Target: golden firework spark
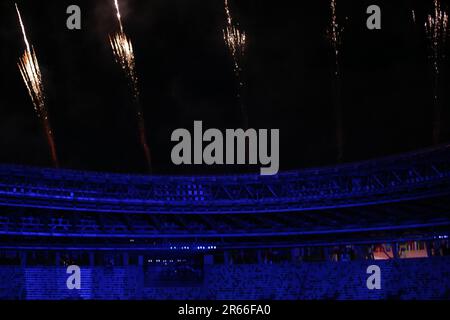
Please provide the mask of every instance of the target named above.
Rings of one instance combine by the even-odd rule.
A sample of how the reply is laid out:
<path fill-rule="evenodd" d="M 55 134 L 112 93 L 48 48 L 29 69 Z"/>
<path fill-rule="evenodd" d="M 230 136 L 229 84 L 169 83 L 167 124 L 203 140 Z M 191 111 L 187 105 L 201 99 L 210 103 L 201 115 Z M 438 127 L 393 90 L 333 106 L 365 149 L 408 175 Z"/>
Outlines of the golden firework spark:
<path fill-rule="evenodd" d="M 48 113 L 46 106 L 46 100 L 42 78 L 42 76 L 36 54 L 34 48 L 30 46 L 26 33 L 25 27 L 17 4 L 15 4 L 16 9 L 26 48 L 23 54 L 19 59 L 18 66 L 23 79 L 36 112 L 43 124 L 50 150 L 52 159 L 55 166 L 57 167 L 58 163 L 53 135 L 49 120 Z"/>
<path fill-rule="evenodd" d="M 433 14 L 428 15 L 425 23 L 425 27 L 430 49 L 430 59 L 432 62 L 432 66 L 434 78 L 433 94 L 434 108 L 433 133 L 432 135 L 433 143 L 438 144 L 440 139 L 441 131 L 441 118 L 442 108 L 439 97 L 439 89 L 440 67 L 442 59 L 445 57 L 444 47 L 448 36 L 449 26 L 448 14 L 443 10 L 441 8 L 440 0 L 434 0 L 433 4 L 434 10 Z"/>
<path fill-rule="evenodd" d="M 337 15 L 336 4 L 336 0 L 330 0 L 331 18 L 327 31 L 327 37 L 333 50 L 335 61 L 334 76 L 334 103 L 336 122 L 336 133 L 337 155 L 338 161 L 342 161 L 344 154 L 344 144 L 343 121 L 343 114 L 341 102 L 341 80 L 339 60 L 340 60 L 340 53 L 342 42 L 342 36 L 345 28 L 339 24 Z"/>
<path fill-rule="evenodd" d="M 247 113 L 246 108 L 242 99 L 242 94 L 244 86 L 244 82 L 241 77 L 242 69 L 242 64 L 246 49 L 247 43 L 247 38 L 246 33 L 239 28 L 239 24 L 234 24 L 233 21 L 228 2 L 228 0 L 225 0 L 226 26 L 223 31 L 223 35 L 225 43 L 228 49 L 233 60 L 233 67 L 236 78 L 238 83 L 237 96 L 240 105 L 242 116 L 243 121 L 243 125 L 246 129 L 248 126 L 248 117 Z"/>
<path fill-rule="evenodd" d="M 117 18 L 119 22 L 120 27 L 120 31 L 122 32 L 124 31 L 122 22 L 121 18 L 120 9 L 119 5 L 118 0 L 113 1 L 115 2 L 116 12 Z"/>
<path fill-rule="evenodd" d="M 339 73 L 339 59 L 340 49 L 342 42 L 342 35 L 345 29 L 338 23 L 336 11 L 336 0 L 331 0 L 330 4 L 331 12 L 331 19 L 329 27 L 327 31 L 327 35 L 330 42 L 332 46 L 334 51 L 336 64 L 336 69 L 335 71 L 336 77 Z"/>
<path fill-rule="evenodd" d="M 130 40 L 125 33 L 119 32 L 110 37 L 110 42 L 116 61 L 121 67 L 125 73 L 131 84 L 135 98 L 137 98 L 139 94 L 138 85 L 138 79 L 137 75 L 135 71 L 135 58 L 132 44 Z"/>
<path fill-rule="evenodd" d="M 117 13 L 117 18 L 119 23 L 120 31 L 114 35 L 110 36 L 110 42 L 116 61 L 122 68 L 131 84 L 135 98 L 139 97 L 138 82 L 138 78 L 135 69 L 135 58 L 134 53 L 133 46 L 131 41 L 125 33 L 122 22 L 118 0 L 115 0 L 115 5 Z"/>
<path fill-rule="evenodd" d="M 444 53 L 443 48 L 448 36 L 449 26 L 448 14 L 445 11 L 441 10 L 440 0 L 434 0 L 434 13 L 428 15 L 425 23 L 425 27 L 426 33 L 428 38 L 431 51 L 431 58 L 433 62 L 433 66 L 435 74 L 438 75 L 440 72 L 439 62 L 442 57 L 444 57 Z"/>
<path fill-rule="evenodd" d="M 45 103 L 45 99 L 44 90 L 42 82 L 42 76 L 34 49 L 30 47 L 26 34 L 25 29 L 18 7 L 16 3 L 16 8 L 26 47 L 25 51 L 19 60 L 18 66 L 33 103 L 35 109 L 39 117 L 44 116 L 46 112 Z"/>
<path fill-rule="evenodd" d="M 131 40 L 124 31 L 118 0 L 114 0 L 116 11 L 116 15 L 119 23 L 120 31 L 109 37 L 110 42 L 116 61 L 121 67 L 127 78 L 130 83 L 133 92 L 134 102 L 136 109 L 136 114 L 138 123 L 139 139 L 143 149 L 149 170 L 152 170 L 150 149 L 147 142 L 145 124 L 144 116 L 139 97 L 140 95 L 138 81 L 138 77 L 136 71 L 135 57 L 133 47 Z"/>
<path fill-rule="evenodd" d="M 227 27 L 223 30 L 224 40 L 227 46 L 234 61 L 234 70 L 239 80 L 240 80 L 240 74 L 242 70 L 241 65 L 242 58 L 244 58 L 247 41 L 246 33 L 238 28 L 238 25 L 234 25 L 229 7 L 228 0 L 225 0 L 225 8 L 227 20 Z M 240 82 L 240 85 L 244 85 Z"/>

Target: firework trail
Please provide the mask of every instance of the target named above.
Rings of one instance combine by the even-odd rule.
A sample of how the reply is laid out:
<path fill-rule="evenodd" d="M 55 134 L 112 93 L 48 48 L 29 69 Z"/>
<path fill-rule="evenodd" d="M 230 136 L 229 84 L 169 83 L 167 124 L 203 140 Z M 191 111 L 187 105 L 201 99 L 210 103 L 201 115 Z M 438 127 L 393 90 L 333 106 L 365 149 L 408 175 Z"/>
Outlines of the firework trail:
<path fill-rule="evenodd" d="M 437 144 L 439 142 L 441 127 L 441 109 L 438 89 L 439 85 L 439 79 L 441 71 L 440 68 L 441 62 L 445 55 L 444 50 L 445 43 L 447 39 L 449 28 L 448 19 L 448 15 L 445 11 L 441 10 L 440 0 L 434 0 L 434 10 L 433 14 L 428 15 L 425 25 L 425 29 L 429 43 L 430 53 L 430 60 L 432 61 L 432 65 L 434 80 L 433 96 L 434 102 L 434 112 L 433 135 L 433 143 Z"/>
<path fill-rule="evenodd" d="M 332 46 L 334 51 L 336 68 L 335 69 L 335 75 L 339 77 L 339 64 L 340 48 L 342 44 L 342 35 L 345 29 L 339 24 L 337 20 L 336 7 L 336 0 L 331 0 L 330 4 L 331 14 L 331 19 L 329 27 L 327 31 L 327 35 L 330 42 Z"/>
<path fill-rule="evenodd" d="M 36 54 L 34 48 L 29 45 L 24 24 L 17 4 L 15 4 L 16 9 L 26 48 L 23 54 L 20 58 L 18 64 L 19 69 L 38 117 L 41 120 L 49 147 L 53 164 L 56 168 L 59 166 L 53 134 L 52 128 L 51 128 L 46 104 L 46 100 L 42 78 L 42 76 Z"/>
<path fill-rule="evenodd" d="M 240 102 L 242 115 L 244 123 L 244 127 L 248 127 L 248 119 L 247 112 L 242 100 L 242 93 L 244 85 L 242 78 L 242 61 L 245 55 L 245 51 L 247 43 L 247 37 L 245 32 L 240 30 L 238 23 L 236 26 L 233 22 L 228 2 L 228 0 L 225 0 L 224 7 L 225 5 L 226 21 L 226 27 L 223 31 L 224 40 L 227 47 L 233 59 L 234 67 L 234 71 L 236 78 L 238 82 L 238 91 L 237 96 Z"/>
<path fill-rule="evenodd" d="M 434 15 L 429 14 L 425 23 L 425 28 L 427 36 L 429 40 L 430 48 L 432 52 L 431 57 L 435 74 L 440 74 L 440 67 L 439 63 L 441 58 L 444 57 L 443 48 L 447 38 L 448 32 L 448 16 L 446 12 L 441 10 L 440 4 L 440 0 L 434 0 Z"/>
<path fill-rule="evenodd" d="M 327 31 L 327 36 L 334 51 L 335 65 L 334 75 L 335 81 L 334 85 L 335 103 L 336 127 L 336 140 L 338 153 L 337 157 L 338 161 L 342 161 L 343 157 L 344 147 L 343 120 L 341 101 L 341 76 L 339 60 L 340 56 L 340 51 L 342 43 L 342 37 L 344 29 L 338 22 L 336 11 L 336 0 L 331 0 L 330 4 L 331 14 L 331 19 L 330 24 Z"/>
<path fill-rule="evenodd" d="M 138 77 L 136 71 L 135 57 L 132 43 L 128 36 L 125 34 L 122 22 L 118 0 L 114 0 L 120 31 L 109 37 L 110 42 L 116 61 L 121 67 L 127 78 L 129 80 L 133 95 L 138 125 L 139 139 L 143 149 L 148 167 L 151 172 L 152 168 L 150 149 L 148 145 L 146 135 L 145 122 L 142 107 L 140 103 L 140 95 L 138 83 Z"/>
<path fill-rule="evenodd" d="M 416 24 L 416 14 L 414 9 L 412 9 L 411 12 L 413 23 Z"/>

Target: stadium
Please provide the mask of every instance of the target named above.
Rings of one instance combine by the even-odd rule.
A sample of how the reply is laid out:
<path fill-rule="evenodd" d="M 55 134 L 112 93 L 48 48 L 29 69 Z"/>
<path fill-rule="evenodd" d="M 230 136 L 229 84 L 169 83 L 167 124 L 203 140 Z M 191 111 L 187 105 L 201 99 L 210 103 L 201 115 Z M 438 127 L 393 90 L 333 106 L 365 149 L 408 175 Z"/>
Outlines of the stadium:
<path fill-rule="evenodd" d="M 187 304 L 250 300 L 450 300 L 450 105 L 448 68 L 450 0 L 377 1 L 359 0 L 288 1 L 281 3 L 258 0 L 177 0 L 31 1 L 0 2 L 0 77 L 3 83 L 0 98 L 0 300 L 159 300 L 176 300 Z"/>
<path fill-rule="evenodd" d="M 0 199 L 1 273 L 0 299 L 265 299 L 448 299 L 450 291 L 448 236 L 450 229 L 450 146 L 446 145 L 413 153 L 369 161 L 314 169 L 287 172 L 274 176 L 245 175 L 197 176 L 147 176 L 98 173 L 4 165 L 0 167 Z M 378 290 L 369 290 L 366 285 L 368 265 L 378 265 L 382 273 L 382 287 Z M 81 267 L 81 290 L 68 290 L 66 268 L 69 264 Z"/>

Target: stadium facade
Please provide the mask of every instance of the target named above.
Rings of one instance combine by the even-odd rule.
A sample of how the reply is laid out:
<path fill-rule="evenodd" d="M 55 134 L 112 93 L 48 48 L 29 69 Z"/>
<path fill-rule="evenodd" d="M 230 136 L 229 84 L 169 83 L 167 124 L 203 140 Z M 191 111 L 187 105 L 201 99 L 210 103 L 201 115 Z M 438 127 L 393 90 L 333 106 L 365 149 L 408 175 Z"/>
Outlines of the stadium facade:
<path fill-rule="evenodd" d="M 0 165 L 0 299 L 362 299 L 448 299 L 450 295 L 450 259 L 448 255 L 450 226 L 450 145 L 412 153 L 364 162 L 281 173 L 275 176 L 246 175 L 198 176 L 144 176 L 99 173 Z M 382 283 L 381 290 L 371 290 L 366 286 L 367 268 L 370 264 L 380 266 Z M 66 285 L 68 265 L 78 265 L 81 269 L 81 290 L 69 290 Z"/>

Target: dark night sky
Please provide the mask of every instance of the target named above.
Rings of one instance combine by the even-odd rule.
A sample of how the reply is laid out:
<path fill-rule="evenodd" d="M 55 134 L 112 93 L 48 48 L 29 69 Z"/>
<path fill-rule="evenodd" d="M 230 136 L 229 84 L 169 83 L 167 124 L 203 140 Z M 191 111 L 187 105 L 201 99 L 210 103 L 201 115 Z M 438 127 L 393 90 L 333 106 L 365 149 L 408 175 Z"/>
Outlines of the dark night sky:
<path fill-rule="evenodd" d="M 127 83 L 113 57 L 106 37 L 118 29 L 112 0 L 57 0 L 18 0 L 30 41 L 36 49 L 45 80 L 49 111 L 55 134 L 59 157 L 64 168 L 123 172 L 144 172 L 145 166 L 136 135 L 136 124 Z M 341 21 L 347 15 L 342 52 L 342 98 L 345 126 L 345 161 L 365 159 L 422 148 L 431 145 L 432 101 L 432 81 L 423 26 L 426 14 L 431 11 L 432 0 L 419 1 L 338 0 L 338 15 Z M 223 129 L 240 127 L 239 109 L 235 96 L 235 82 L 231 60 L 222 38 L 225 16 L 222 0 L 121 0 L 122 14 L 126 31 L 134 43 L 143 102 L 156 173 L 233 172 L 236 168 L 177 167 L 170 162 L 170 134 L 177 128 L 192 128 L 194 120 L 204 120 L 204 126 Z M 244 71 L 246 81 L 245 102 L 249 110 L 250 128 L 279 128 L 281 135 L 281 166 L 283 170 L 336 163 L 336 154 L 332 91 L 334 58 L 325 34 L 330 15 L 329 0 L 292 1 L 231 0 L 231 12 L 248 34 L 249 44 Z M 0 0 L 0 63 L 1 69 L 0 120 L 0 162 L 50 166 L 46 143 L 16 65 L 18 59 L 24 49 L 13 1 Z M 382 7 L 382 31 L 369 31 L 366 27 L 366 7 L 376 3 Z M 69 31 L 66 27 L 66 7 L 77 3 L 82 9 L 82 31 Z M 449 106 L 447 69 L 445 64 L 441 84 L 442 106 Z M 449 111 L 443 113 L 443 141 L 449 140 Z M 412 23 L 411 8 L 416 9 L 417 25 Z"/>

